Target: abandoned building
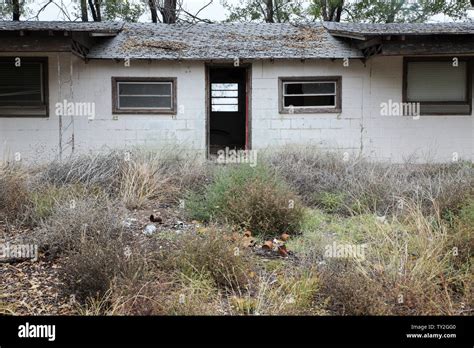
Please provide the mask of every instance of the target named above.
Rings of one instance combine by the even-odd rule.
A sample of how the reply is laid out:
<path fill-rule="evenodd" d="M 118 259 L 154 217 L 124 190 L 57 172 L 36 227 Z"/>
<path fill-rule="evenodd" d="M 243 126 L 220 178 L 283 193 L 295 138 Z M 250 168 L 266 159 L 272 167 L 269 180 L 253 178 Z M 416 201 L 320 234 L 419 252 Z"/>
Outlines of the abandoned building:
<path fill-rule="evenodd" d="M 222 148 L 263 150 L 290 145 L 315 146 L 381 161 L 399 162 L 413 157 L 420 161 L 474 160 L 474 119 L 472 111 L 472 98 L 474 43 L 474 23 L 404 24 L 315 23 L 306 25 L 239 23 L 211 24 L 177 24 L 46 22 L 19 22 L 1 21 L 0 26 L 0 160 L 19 154 L 23 160 L 65 158 L 75 153 L 133 146 L 155 147 L 175 144 L 209 155 Z"/>

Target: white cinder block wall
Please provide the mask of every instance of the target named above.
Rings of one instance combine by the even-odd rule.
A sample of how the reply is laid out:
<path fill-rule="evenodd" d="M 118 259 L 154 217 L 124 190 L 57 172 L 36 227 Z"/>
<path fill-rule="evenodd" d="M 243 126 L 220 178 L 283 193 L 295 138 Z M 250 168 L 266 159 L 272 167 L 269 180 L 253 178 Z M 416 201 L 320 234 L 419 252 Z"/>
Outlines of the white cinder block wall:
<path fill-rule="evenodd" d="M 334 149 L 354 155 L 360 153 L 374 160 L 383 161 L 402 162 L 407 159 L 423 162 L 429 161 L 446 162 L 452 161 L 453 156 L 466 160 L 474 160 L 474 116 L 422 116 L 417 119 L 405 116 L 381 116 L 381 103 L 390 101 L 402 103 L 403 57 L 377 57 L 369 60 L 365 65 L 359 60 L 351 60 L 348 67 L 344 67 L 342 60 L 267 62 L 253 63 L 252 102 L 252 148 L 264 148 L 270 146 L 289 144 L 314 144 L 324 148 Z M 342 111 L 339 115 L 334 113 L 296 114 L 278 114 L 278 78 L 289 76 L 342 76 Z"/>
<path fill-rule="evenodd" d="M 253 62 L 252 67 L 252 149 L 265 149 L 289 144 L 316 145 L 324 149 L 335 149 L 354 155 L 361 153 L 374 160 L 388 160 L 399 162 L 414 155 L 421 161 L 451 161 L 454 151 L 463 159 L 474 160 L 474 116 L 422 116 L 417 121 L 410 117 L 380 115 L 380 103 L 389 101 L 402 102 L 403 57 L 377 57 L 369 60 L 365 66 L 360 60 L 351 60 L 349 67 L 344 67 L 341 60 Z M 0 158 L 8 158 L 18 151 L 27 162 L 58 158 L 60 143 L 63 149 L 63 156 L 70 154 L 72 136 L 76 153 L 100 149 L 141 145 L 149 147 L 180 144 L 184 147 L 205 152 L 205 80 L 205 65 L 201 62 L 142 62 L 132 61 L 130 67 L 125 67 L 123 62 L 105 61 L 91 61 L 87 63 L 68 53 L 37 54 L 49 57 L 49 96 L 50 118 L 0 118 Z M 117 121 L 112 118 L 111 76 L 154 77 L 176 77 L 178 114 L 174 116 L 168 115 L 118 115 Z M 338 114 L 280 114 L 278 108 L 278 78 L 292 76 L 333 76 L 342 75 L 342 112 Z M 78 102 L 95 102 L 96 114 L 94 121 L 84 117 L 62 117 L 62 138 L 60 142 L 60 119 L 55 113 L 55 104 L 64 100 Z M 17 56 L 4 52 L 3 56 Z"/>
<path fill-rule="evenodd" d="M 123 62 L 93 60 L 86 63 L 73 55 L 64 53 L 45 54 L 49 59 L 49 100 L 50 112 L 49 118 L 0 118 L 0 157 L 11 157 L 18 151 L 27 162 L 48 160 L 59 156 L 60 138 L 60 117 L 56 115 L 55 104 L 64 100 L 70 101 L 95 103 L 95 117 L 92 121 L 85 116 L 75 116 L 71 124 L 71 117 L 62 117 L 62 138 L 63 158 L 71 153 L 72 136 L 74 140 L 75 152 L 81 152 L 118 147 L 137 146 L 153 147 L 179 144 L 183 147 L 205 151 L 205 71 L 203 63 L 191 62 L 146 62 L 132 61 L 130 67 L 125 67 Z M 178 113 L 174 115 L 128 115 L 120 114 L 115 121 L 112 112 L 112 83 L 110 79 L 114 76 L 145 77 L 177 77 L 177 97 Z M 13 54 L 2 54 L 6 56 L 16 56 Z"/>

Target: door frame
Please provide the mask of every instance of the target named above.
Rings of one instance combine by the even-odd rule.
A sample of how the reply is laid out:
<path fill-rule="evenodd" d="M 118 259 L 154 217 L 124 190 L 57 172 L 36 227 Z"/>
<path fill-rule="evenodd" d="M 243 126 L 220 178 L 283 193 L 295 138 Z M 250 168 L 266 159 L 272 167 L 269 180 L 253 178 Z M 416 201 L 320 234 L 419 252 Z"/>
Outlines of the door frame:
<path fill-rule="evenodd" d="M 245 69 L 245 77 L 246 75 L 245 84 L 246 84 L 245 89 L 246 96 L 245 101 L 245 116 L 246 120 L 245 139 L 245 150 L 251 150 L 252 146 L 251 141 L 252 119 L 251 115 L 252 95 L 252 64 L 250 63 L 240 64 L 238 68 L 229 63 L 205 63 L 205 111 L 206 115 L 205 126 L 205 133 L 206 158 L 210 159 L 210 117 L 211 113 L 210 96 L 210 70 L 213 68 L 228 68 Z"/>

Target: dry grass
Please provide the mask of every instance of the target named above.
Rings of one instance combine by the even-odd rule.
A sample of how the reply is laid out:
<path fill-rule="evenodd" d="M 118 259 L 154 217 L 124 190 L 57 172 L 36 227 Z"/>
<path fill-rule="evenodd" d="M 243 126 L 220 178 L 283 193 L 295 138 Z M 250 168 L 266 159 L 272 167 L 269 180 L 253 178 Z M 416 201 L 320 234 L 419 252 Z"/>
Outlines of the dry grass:
<path fill-rule="evenodd" d="M 463 314 L 468 306 L 472 276 L 469 272 L 470 257 L 469 253 L 455 253 L 452 246 L 453 238 L 445 223 L 438 215 L 424 216 L 419 206 L 407 204 L 407 212 L 403 220 L 394 219 L 388 223 L 379 222 L 375 219 L 368 223 L 352 226 L 353 230 L 348 233 L 336 233 L 338 241 L 355 244 L 367 243 L 366 258 L 362 260 L 356 258 L 326 259 L 321 271 L 322 292 L 331 298 L 331 308 L 335 313 L 354 315 L 454 315 Z M 458 241 L 460 247 L 472 238 L 468 236 L 468 240 Z"/>
<path fill-rule="evenodd" d="M 435 201 L 437 208 L 442 212 L 453 210 L 457 210 L 462 202 L 474 193 L 474 168 L 471 163 L 463 162 L 448 164 L 416 164 L 409 162 L 402 164 L 392 164 L 370 163 L 362 158 L 351 158 L 345 162 L 343 154 L 333 153 L 324 153 L 314 148 L 290 148 L 283 150 L 267 153 L 264 160 L 277 170 L 308 205 L 318 207 L 332 213 L 350 214 L 359 213 L 376 213 L 380 215 L 396 215 L 400 213 L 400 207 L 403 201 L 413 202 L 419 205 L 427 215 L 434 213 L 432 201 Z"/>
<path fill-rule="evenodd" d="M 198 315 L 202 314 L 251 315 L 348 315 L 451 315 L 472 313 L 472 260 L 474 213 L 472 164 L 463 163 L 444 165 L 390 165 L 374 164 L 359 160 L 345 162 L 336 155 L 290 149 L 281 153 L 267 154 L 257 167 L 237 166 L 215 167 L 179 150 L 164 149 L 159 151 L 119 151 L 91 156 L 79 156 L 65 162 L 56 162 L 37 168 L 5 165 L 0 168 L 0 213 L 3 219 L 19 224 L 27 222 L 35 228 L 30 238 L 49 256 L 56 258 L 62 268 L 63 292 L 77 297 L 77 313 L 87 315 L 109 314 L 128 315 Z M 176 230 L 162 231 L 151 237 L 144 237 L 140 230 L 125 229 L 123 223 L 131 211 L 157 202 L 165 203 L 174 210 L 182 197 L 191 216 L 208 224 L 200 233 L 190 230 L 177 235 Z M 293 232 L 288 248 L 296 254 L 296 258 L 269 260 L 257 255 L 233 237 L 233 233 L 245 228 L 264 237 L 275 237 L 285 230 Z M 365 259 L 324 257 L 325 248 L 334 241 L 354 245 L 367 244 Z M 0 313 L 10 314 L 15 308 L 2 304 L 0 297 Z"/>

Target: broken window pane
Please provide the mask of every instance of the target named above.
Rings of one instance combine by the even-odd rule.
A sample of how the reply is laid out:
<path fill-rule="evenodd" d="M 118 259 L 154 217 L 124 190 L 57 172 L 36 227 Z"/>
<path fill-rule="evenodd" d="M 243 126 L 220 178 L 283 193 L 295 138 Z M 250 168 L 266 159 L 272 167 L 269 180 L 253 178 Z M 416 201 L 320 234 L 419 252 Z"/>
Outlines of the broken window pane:
<path fill-rule="evenodd" d="M 299 95 L 304 94 L 335 94 L 335 82 L 325 82 L 315 83 L 311 82 L 305 83 L 293 83 L 287 82 L 289 83 L 285 83 L 285 94 L 290 94 L 294 95 L 295 94 Z"/>
<path fill-rule="evenodd" d="M 238 95 L 238 83 L 211 83 L 211 102 L 212 106 L 211 110 L 214 112 L 238 112 L 238 106 L 239 102 Z"/>
<path fill-rule="evenodd" d="M 290 108 L 304 109 L 319 108 L 336 108 L 339 96 L 337 95 L 338 91 L 337 86 L 338 80 L 333 80 L 330 79 L 321 81 L 317 80 L 313 81 L 308 80 L 304 81 L 291 80 L 282 82 L 283 107 L 287 109 Z"/>
<path fill-rule="evenodd" d="M 238 90 L 238 84 L 236 83 L 212 83 L 211 86 L 211 90 L 227 90 L 225 91 L 232 90 Z"/>
<path fill-rule="evenodd" d="M 238 92 L 237 90 L 233 91 L 227 91 L 213 90 L 212 93 L 212 97 L 238 97 Z"/>
<path fill-rule="evenodd" d="M 238 112 L 238 105 L 212 105 L 212 111 L 215 112 Z"/>
<path fill-rule="evenodd" d="M 238 98 L 212 98 L 212 104 L 215 105 L 220 105 L 224 104 L 231 105 L 237 105 L 238 103 Z"/>

